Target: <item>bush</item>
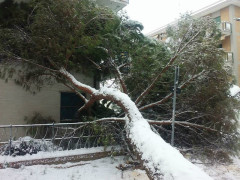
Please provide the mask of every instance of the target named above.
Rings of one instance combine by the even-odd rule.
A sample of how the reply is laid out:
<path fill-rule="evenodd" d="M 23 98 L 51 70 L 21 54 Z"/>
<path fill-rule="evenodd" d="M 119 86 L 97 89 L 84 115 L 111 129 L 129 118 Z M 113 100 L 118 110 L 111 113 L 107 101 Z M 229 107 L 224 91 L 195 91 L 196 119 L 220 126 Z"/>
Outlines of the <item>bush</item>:
<path fill-rule="evenodd" d="M 50 116 L 44 116 L 42 115 L 38 112 L 34 112 L 32 116 L 28 117 L 25 117 L 24 120 L 25 120 L 27 124 L 46 124 L 55 123 L 56 121 Z M 52 132 L 47 130 L 49 127 L 44 126 L 42 127 L 36 127 L 32 128 L 32 127 L 27 129 L 27 134 L 31 135 L 32 136 L 34 135 L 35 138 L 43 138 L 43 137 L 47 138 L 52 137 Z M 33 132 L 37 132 L 37 135 L 33 134 Z"/>
<path fill-rule="evenodd" d="M 12 143 L 11 147 L 11 149 L 9 144 L 3 146 L 1 155 L 9 155 L 9 152 L 11 156 L 22 156 L 28 154 L 33 155 L 31 154 L 36 154 L 40 151 L 48 152 L 49 151 L 58 150 L 62 150 L 62 149 L 56 146 L 51 142 L 43 140 L 37 140 L 32 138 L 28 136 L 25 137 L 21 138 L 20 138 L 15 142 Z"/>

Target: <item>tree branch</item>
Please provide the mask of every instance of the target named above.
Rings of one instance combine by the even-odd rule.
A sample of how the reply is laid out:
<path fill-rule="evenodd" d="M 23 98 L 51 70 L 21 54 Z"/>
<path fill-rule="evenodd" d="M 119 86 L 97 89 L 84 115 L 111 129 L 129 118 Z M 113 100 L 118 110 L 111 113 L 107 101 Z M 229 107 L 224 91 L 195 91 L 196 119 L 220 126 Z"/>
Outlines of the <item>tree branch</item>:
<path fill-rule="evenodd" d="M 161 77 L 163 73 L 164 73 L 170 68 L 173 63 L 178 57 L 181 52 L 197 37 L 200 33 L 201 31 L 199 30 L 187 43 L 186 42 L 182 48 L 180 48 L 180 45 L 176 52 L 174 56 L 170 59 L 168 63 L 162 70 L 153 80 L 152 82 L 136 100 L 135 103 L 138 105 L 139 102 L 149 93 L 156 83 Z"/>
<path fill-rule="evenodd" d="M 86 103 L 89 101 L 78 91 L 73 87 L 67 84 L 68 83 L 63 83 L 64 85 L 73 91 Z"/>
<path fill-rule="evenodd" d="M 98 70 L 102 70 L 100 66 L 91 59 L 88 57 L 87 58 Z"/>
<path fill-rule="evenodd" d="M 115 70 L 117 74 L 116 73 L 117 77 L 118 78 L 124 93 L 127 94 L 128 94 L 127 88 L 125 83 L 123 79 L 120 71 L 119 68 L 114 66 Z"/>
<path fill-rule="evenodd" d="M 218 130 L 210 128 L 211 127 L 206 127 L 202 125 L 191 123 L 184 121 L 175 121 L 175 124 L 184 126 L 185 127 L 189 127 L 187 126 L 197 128 L 204 129 L 209 131 L 218 132 Z M 108 122 L 110 121 L 114 122 L 118 122 L 125 123 L 126 121 L 126 119 L 124 118 L 108 117 L 110 118 L 104 118 L 96 120 L 89 122 L 90 123 L 95 123 Z M 172 121 L 170 120 L 163 121 L 147 120 L 150 125 L 171 125 L 172 123 Z"/>
<path fill-rule="evenodd" d="M 91 100 L 86 101 L 86 102 L 82 107 L 78 109 L 78 113 L 82 112 L 84 109 L 87 109 L 91 107 L 91 106 L 99 99 L 94 96 L 91 96 L 93 97 L 89 99 Z"/>
<path fill-rule="evenodd" d="M 27 63 L 38 67 L 42 69 L 47 70 L 51 72 L 59 73 L 59 71 L 57 70 L 52 69 L 39 64 L 35 63 L 31 60 L 30 60 L 23 58 L 20 57 L 14 54 L 10 53 L 9 55 L 11 55 L 9 56 L 15 58 L 15 60 L 20 61 L 26 62 Z"/>
<path fill-rule="evenodd" d="M 93 95 L 96 91 L 97 90 L 85 84 L 81 83 L 78 81 L 77 81 L 75 77 L 69 73 L 63 68 L 62 67 L 59 71 L 63 76 L 64 77 L 69 80 L 72 84 L 80 90 L 81 90 L 91 95 Z"/>
<path fill-rule="evenodd" d="M 169 94 L 162 99 L 162 100 L 146 105 L 139 108 L 140 111 L 145 110 L 154 106 L 159 105 L 165 102 L 170 99 L 173 95 L 173 93 L 169 93 Z M 194 76 L 178 87 L 181 89 L 185 88 L 190 82 L 197 78 L 205 72 L 206 71 L 202 71 L 202 72 Z"/>

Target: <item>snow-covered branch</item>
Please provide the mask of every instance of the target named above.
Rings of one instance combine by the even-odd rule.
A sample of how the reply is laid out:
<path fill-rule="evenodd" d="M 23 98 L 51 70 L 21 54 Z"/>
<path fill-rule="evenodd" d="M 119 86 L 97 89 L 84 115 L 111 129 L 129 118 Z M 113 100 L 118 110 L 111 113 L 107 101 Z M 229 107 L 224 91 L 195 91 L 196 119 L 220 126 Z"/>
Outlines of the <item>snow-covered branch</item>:
<path fill-rule="evenodd" d="M 62 68 L 58 71 L 67 79 L 76 87 L 80 90 L 82 90 L 82 91 L 91 95 L 96 92 L 96 89 L 95 89 L 91 87 L 76 80 L 76 79 L 73 75 L 68 72 L 63 68 Z"/>
<path fill-rule="evenodd" d="M 74 86 L 87 93 L 93 96 L 104 99 L 113 101 L 121 107 L 124 111 L 126 115 L 126 128 L 127 136 L 134 149 L 139 156 L 150 179 L 182 179 L 183 176 L 186 179 L 204 179 L 206 180 L 211 179 L 210 177 L 198 168 L 184 158 L 177 150 L 172 147 L 167 143 L 158 135 L 152 131 L 149 124 L 146 119 L 144 119 L 134 102 L 129 98 L 129 96 L 115 89 L 107 88 L 104 87 L 99 90 L 97 90 L 78 81 L 72 75 L 62 68 L 60 71 L 63 76 L 72 83 L 74 84 Z"/>

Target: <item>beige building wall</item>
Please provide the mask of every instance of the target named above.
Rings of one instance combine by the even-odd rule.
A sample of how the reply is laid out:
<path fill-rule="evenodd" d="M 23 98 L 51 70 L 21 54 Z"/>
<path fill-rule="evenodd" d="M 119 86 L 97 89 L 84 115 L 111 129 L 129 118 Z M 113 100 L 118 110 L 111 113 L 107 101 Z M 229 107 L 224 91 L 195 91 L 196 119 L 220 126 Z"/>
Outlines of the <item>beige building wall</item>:
<path fill-rule="evenodd" d="M 239 86 L 240 82 L 240 23 L 239 21 L 235 21 L 235 30 L 236 46 L 235 50 L 237 54 L 236 58 L 238 59 L 235 59 L 236 63 L 234 64 L 237 64 L 238 68 L 236 69 L 238 69 L 238 73 L 237 76 L 238 74 L 237 81 Z M 236 17 L 240 17 L 240 7 L 234 6 L 235 16 Z"/>
<path fill-rule="evenodd" d="M 55 121 L 60 122 L 60 102 L 61 92 L 70 92 L 70 90 L 64 86 L 60 84 L 56 84 L 51 86 L 44 87 L 40 92 L 34 95 L 26 91 L 20 86 L 16 85 L 13 80 L 9 80 L 7 84 L 3 79 L 0 79 L 0 125 L 15 124 L 25 124 L 24 119 L 25 116 L 31 116 L 34 112 L 38 112 L 45 116 L 52 116 Z M 93 78 L 87 77 L 83 75 L 78 75 L 77 79 L 89 85 L 93 86 Z"/>
<path fill-rule="evenodd" d="M 231 52 L 231 41 L 230 36 L 228 36 L 223 39 L 225 40 L 222 40 L 222 46 L 225 51 L 230 52 Z"/>
<path fill-rule="evenodd" d="M 221 20 L 222 21 L 229 21 L 230 20 L 229 15 L 229 7 L 227 7 L 220 10 Z"/>

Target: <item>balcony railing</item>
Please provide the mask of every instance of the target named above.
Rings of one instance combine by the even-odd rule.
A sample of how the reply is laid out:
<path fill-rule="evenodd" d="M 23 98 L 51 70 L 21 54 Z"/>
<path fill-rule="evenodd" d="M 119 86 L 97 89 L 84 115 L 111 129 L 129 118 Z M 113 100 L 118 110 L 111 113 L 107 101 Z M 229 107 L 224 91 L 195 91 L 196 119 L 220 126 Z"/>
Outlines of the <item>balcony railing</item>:
<path fill-rule="evenodd" d="M 228 72 L 231 74 L 233 73 L 233 65 L 234 63 L 233 52 L 225 52 L 225 67 L 226 67 Z"/>
<path fill-rule="evenodd" d="M 233 56 L 233 52 L 226 52 L 226 54 L 225 58 L 227 62 L 233 63 L 233 59 L 234 61 Z"/>
<path fill-rule="evenodd" d="M 231 35 L 232 31 L 232 26 L 230 22 L 226 22 L 224 21 L 220 23 L 219 27 L 223 35 L 227 36 Z"/>

